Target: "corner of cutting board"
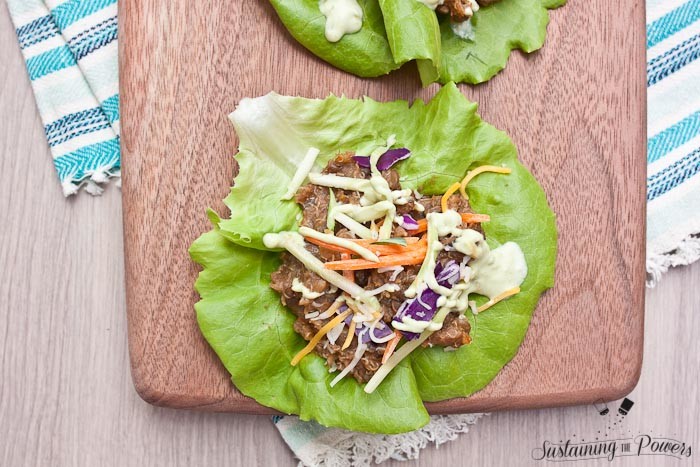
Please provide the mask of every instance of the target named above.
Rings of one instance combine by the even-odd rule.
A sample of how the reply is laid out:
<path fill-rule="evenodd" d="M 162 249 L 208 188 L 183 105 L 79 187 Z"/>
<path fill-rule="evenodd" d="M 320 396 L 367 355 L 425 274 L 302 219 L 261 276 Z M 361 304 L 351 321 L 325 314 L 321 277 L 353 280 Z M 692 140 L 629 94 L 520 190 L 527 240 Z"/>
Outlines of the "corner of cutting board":
<path fill-rule="evenodd" d="M 192 395 L 186 395 L 180 394 L 165 386 L 156 378 L 150 377 L 144 367 L 138 364 L 134 360 L 133 352 L 130 352 L 131 365 L 130 365 L 132 381 L 136 392 L 142 400 L 151 405 L 162 407 L 183 408 L 191 406 L 184 401 L 192 399 Z"/>
<path fill-rule="evenodd" d="M 244 414 L 265 415 L 281 414 L 277 411 L 261 405 L 237 392 L 238 397 L 226 397 L 218 398 L 203 394 L 194 394 L 182 392 L 159 386 L 152 378 L 142 377 L 133 365 L 131 371 L 133 384 L 136 392 L 142 400 L 151 405 L 165 408 L 194 410 L 214 412 L 231 412 Z"/>
<path fill-rule="evenodd" d="M 136 392 L 146 403 L 157 406 L 168 405 L 163 402 L 172 399 L 173 394 L 168 393 L 167 391 L 155 384 L 153 379 L 144 377 L 140 375 L 138 370 L 134 367 L 132 361 L 131 371 L 132 381 Z"/>
<path fill-rule="evenodd" d="M 638 383 L 640 378 L 643 361 L 643 350 L 641 349 L 636 354 L 637 356 L 634 361 L 634 366 L 633 370 L 628 377 L 617 384 L 612 386 L 607 389 L 606 394 L 602 399 L 609 401 L 620 399 L 630 394 L 634 390 Z M 643 347 L 643 343 L 641 341 L 639 345 Z"/>

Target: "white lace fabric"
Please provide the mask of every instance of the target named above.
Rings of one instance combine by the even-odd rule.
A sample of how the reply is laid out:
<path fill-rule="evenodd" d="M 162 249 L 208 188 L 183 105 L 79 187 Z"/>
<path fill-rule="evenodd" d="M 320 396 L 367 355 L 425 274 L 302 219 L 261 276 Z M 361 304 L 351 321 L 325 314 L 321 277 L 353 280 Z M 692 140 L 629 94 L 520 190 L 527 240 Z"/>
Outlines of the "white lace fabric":
<path fill-rule="evenodd" d="M 432 416 L 430 421 L 425 427 L 408 433 L 395 435 L 381 435 L 355 432 L 339 429 L 322 427 L 314 422 L 304 422 L 293 416 L 277 417 L 273 419 L 282 436 L 300 461 L 298 467 L 363 467 L 383 462 L 389 459 L 406 460 L 418 458 L 421 450 L 431 444 L 437 446 L 457 438 L 460 434 L 465 433 L 485 414 L 475 414 L 443 415 Z"/>

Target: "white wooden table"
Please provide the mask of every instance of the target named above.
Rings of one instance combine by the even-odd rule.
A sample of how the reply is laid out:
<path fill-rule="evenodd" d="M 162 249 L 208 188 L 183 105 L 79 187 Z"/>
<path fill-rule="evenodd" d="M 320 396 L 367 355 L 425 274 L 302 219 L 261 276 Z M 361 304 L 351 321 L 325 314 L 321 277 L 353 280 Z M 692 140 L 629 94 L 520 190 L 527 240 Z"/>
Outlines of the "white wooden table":
<path fill-rule="evenodd" d="M 102 197 L 95 198 L 83 193 L 66 201 L 61 193 L 5 2 L 0 5 L 0 466 L 87 466 L 202 465 L 211 466 L 294 465 L 294 461 L 268 417 L 176 411 L 152 407 L 140 400 L 132 387 L 127 354 L 120 190 L 110 186 Z M 601 418 L 592 406 L 495 414 L 482 420 L 470 433 L 438 449 L 428 448 L 413 465 L 461 465 L 494 466 L 544 464 L 531 459 L 531 452 L 545 440 L 594 439 L 600 431 L 616 438 L 643 433 L 677 438 L 700 449 L 698 371 L 700 367 L 700 264 L 669 272 L 658 287 L 647 293 L 645 359 L 640 383 L 630 397 L 636 404 L 623 422 L 613 426 L 617 405 L 610 404 L 611 414 Z M 631 466 L 693 465 L 699 453 L 680 461 L 669 457 L 617 458 L 614 462 Z M 594 318 L 596 310 L 582 310 Z M 604 460 L 585 465 L 607 465 Z"/>

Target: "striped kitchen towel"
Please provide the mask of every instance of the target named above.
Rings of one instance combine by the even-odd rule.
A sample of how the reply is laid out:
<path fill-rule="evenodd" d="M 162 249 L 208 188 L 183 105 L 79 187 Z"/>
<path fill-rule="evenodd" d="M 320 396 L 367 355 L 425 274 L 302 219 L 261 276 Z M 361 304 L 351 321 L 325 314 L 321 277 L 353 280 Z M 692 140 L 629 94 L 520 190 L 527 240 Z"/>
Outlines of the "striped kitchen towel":
<path fill-rule="evenodd" d="M 117 51 L 117 0 L 8 0 L 8 5 L 25 61 L 56 169 L 65 196 L 76 194 L 82 185 L 90 194 L 99 194 L 103 191 L 99 185 L 114 177 L 118 179 L 120 172 L 119 109 Z"/>
<path fill-rule="evenodd" d="M 688 264 L 700 259 L 700 0 L 647 0 L 647 83 L 648 87 L 647 210 L 647 270 L 651 287 L 669 267 Z"/>

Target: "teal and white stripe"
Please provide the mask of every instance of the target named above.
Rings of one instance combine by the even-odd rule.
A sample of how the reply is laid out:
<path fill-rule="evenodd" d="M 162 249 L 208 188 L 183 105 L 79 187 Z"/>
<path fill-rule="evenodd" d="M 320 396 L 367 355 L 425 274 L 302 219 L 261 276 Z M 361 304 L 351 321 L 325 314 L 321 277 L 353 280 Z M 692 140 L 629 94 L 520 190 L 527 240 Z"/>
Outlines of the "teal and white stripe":
<path fill-rule="evenodd" d="M 89 193 L 98 194 L 103 190 L 97 185 L 119 175 L 120 161 L 118 77 L 117 54 L 117 0 L 8 0 L 8 4 L 25 61 L 58 175 L 65 195 L 75 194 L 83 184 Z"/>
<path fill-rule="evenodd" d="M 700 131 L 700 0 L 647 0 L 647 49 L 648 120 L 647 239 L 647 270 L 650 276 L 650 285 L 654 284 L 669 267 L 690 263 L 700 258 Z"/>

